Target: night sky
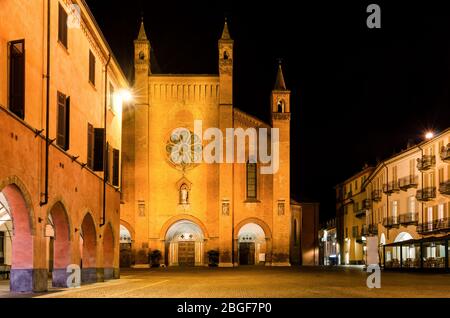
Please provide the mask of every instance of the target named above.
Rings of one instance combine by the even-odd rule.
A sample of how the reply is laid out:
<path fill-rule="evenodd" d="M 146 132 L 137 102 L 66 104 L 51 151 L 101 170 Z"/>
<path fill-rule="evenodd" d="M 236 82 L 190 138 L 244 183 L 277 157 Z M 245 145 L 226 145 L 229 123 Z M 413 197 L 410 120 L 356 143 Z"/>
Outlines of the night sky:
<path fill-rule="evenodd" d="M 365 163 L 374 165 L 377 159 L 384 159 L 405 148 L 409 138 L 420 142 L 425 130 L 431 129 L 438 132 L 450 126 L 450 11 L 440 4 L 424 2 L 420 5 L 398 1 L 340 1 L 299 3 L 295 1 L 273 1 L 270 5 L 260 1 L 114 1 L 86 0 L 126 74 L 132 79 L 133 41 L 137 35 L 142 11 L 145 19 L 146 30 L 162 73 L 218 73 L 217 52 L 217 41 L 222 32 L 224 16 L 228 17 L 231 36 L 235 41 L 234 82 L 235 106 L 269 122 L 269 96 L 275 80 L 278 58 L 282 58 L 287 87 L 292 91 L 291 108 L 291 192 L 294 199 L 321 202 L 321 222 L 335 215 L 334 186 L 359 171 Z M 381 29 L 368 29 L 366 25 L 366 6 L 374 2 L 381 6 Z"/>

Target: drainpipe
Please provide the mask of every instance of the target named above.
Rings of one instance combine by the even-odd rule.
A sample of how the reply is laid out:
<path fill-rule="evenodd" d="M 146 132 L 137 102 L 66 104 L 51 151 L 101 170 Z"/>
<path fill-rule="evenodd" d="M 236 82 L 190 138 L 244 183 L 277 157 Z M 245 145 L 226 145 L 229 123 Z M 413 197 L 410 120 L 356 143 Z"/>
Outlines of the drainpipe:
<path fill-rule="evenodd" d="M 421 183 L 422 197 L 423 199 L 424 189 L 424 175 L 423 171 L 424 170 L 420 171 L 421 177 Z M 422 220 L 422 224 L 425 224 L 424 219 L 424 202 L 422 199 L 421 204 L 421 208 Z M 424 155 L 422 146 L 420 145 L 418 145 L 419 150 L 420 148 L 421 154 L 421 160 L 423 160 L 423 155 Z M 422 230 L 422 238 L 423 236 L 423 228 Z"/>
<path fill-rule="evenodd" d="M 50 79 L 50 0 L 47 0 L 47 58 L 46 83 L 46 121 L 45 126 L 46 136 L 45 159 L 45 179 L 44 194 L 43 192 L 44 197 L 43 201 L 40 202 L 40 206 L 44 206 L 44 205 L 48 204 L 48 197 L 49 175 L 49 145 L 50 147 L 49 138 L 49 101 Z"/>
<path fill-rule="evenodd" d="M 107 149 L 107 140 L 106 142 L 107 134 L 107 90 L 108 76 L 107 78 L 108 72 L 108 67 L 111 60 L 111 54 L 109 54 L 108 59 L 105 66 L 105 76 L 104 99 L 104 115 L 103 148 L 103 173 L 104 171 L 103 178 L 103 191 L 102 214 L 102 220 L 99 226 L 100 227 L 104 226 L 106 222 L 106 192 L 107 180 L 106 176 L 107 170 L 107 154 L 108 156 Z"/>
<path fill-rule="evenodd" d="M 386 194 L 386 211 L 387 225 L 389 225 L 389 196 L 390 195 Z M 389 190 L 389 172 L 388 168 L 385 163 L 385 162 L 382 163 L 386 170 L 386 182 L 387 190 Z M 389 228 L 387 231 L 387 237 L 389 240 Z M 385 185 L 381 185 L 382 187 Z M 383 191 L 382 189 L 381 191 Z"/>

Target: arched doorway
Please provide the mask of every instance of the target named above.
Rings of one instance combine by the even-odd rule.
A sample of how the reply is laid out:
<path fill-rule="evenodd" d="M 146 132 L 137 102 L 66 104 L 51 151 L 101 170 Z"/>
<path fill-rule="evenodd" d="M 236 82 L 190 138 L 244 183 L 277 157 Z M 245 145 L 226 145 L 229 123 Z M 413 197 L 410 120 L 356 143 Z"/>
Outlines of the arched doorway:
<path fill-rule="evenodd" d="M 379 251 L 378 249 L 379 259 L 381 264 L 384 264 L 385 260 L 385 253 L 383 252 L 384 250 L 384 246 L 386 243 L 386 238 L 384 233 L 381 233 L 379 244 Z"/>
<path fill-rule="evenodd" d="M 172 225 L 167 231 L 165 239 L 165 257 L 166 255 L 165 263 L 170 266 L 198 266 L 203 265 L 204 251 L 204 234 L 200 227 L 194 222 L 187 220 L 180 220 Z"/>
<path fill-rule="evenodd" d="M 401 262 L 405 263 L 408 260 L 412 260 L 416 259 L 416 250 L 414 244 L 410 245 L 407 245 L 395 246 L 392 251 L 393 255 L 393 259 L 401 259 Z M 400 232 L 396 237 L 394 241 L 394 243 L 402 242 L 406 241 L 413 240 L 413 237 L 407 232 Z"/>
<path fill-rule="evenodd" d="M 132 237 L 130 232 L 125 226 L 121 224 L 120 227 L 120 268 L 129 268 L 133 264 L 132 253 Z"/>
<path fill-rule="evenodd" d="M 39 270 L 43 273 L 39 273 L 33 267 L 33 245 L 31 215 L 29 208 L 22 192 L 16 184 L 9 184 L 1 190 L 0 194 L 0 210 L 2 226 L 4 230 L 3 239 L 4 244 L 3 261 L 10 262 L 10 290 L 13 292 L 22 292 L 43 291 L 47 290 L 47 276 L 45 269 Z"/>
<path fill-rule="evenodd" d="M 12 263 L 12 245 L 13 229 L 9 206 L 3 193 L 0 191 L 0 263 L 4 268 L 6 270 L 10 268 Z"/>
<path fill-rule="evenodd" d="M 96 233 L 95 224 L 92 217 L 90 213 L 87 213 L 83 220 L 81 227 L 80 236 L 80 245 L 81 265 L 80 263 L 81 271 L 81 279 L 83 283 L 97 282 L 97 277 L 96 252 L 97 246 Z"/>
<path fill-rule="evenodd" d="M 413 238 L 409 233 L 405 232 L 400 232 L 402 233 L 399 233 L 396 237 L 394 241 L 394 243 L 401 242 L 409 240 L 412 240 Z"/>
<path fill-rule="evenodd" d="M 47 243 L 49 247 L 48 251 L 49 263 L 49 271 L 52 276 L 52 285 L 55 287 L 67 287 L 67 266 L 71 264 L 71 254 L 70 233 L 70 229 L 68 215 L 62 203 L 58 202 L 52 207 L 48 216 L 45 232 L 45 236 L 47 237 Z"/>
<path fill-rule="evenodd" d="M 239 265 L 253 265 L 264 264 L 265 260 L 266 250 L 266 236 L 264 231 L 261 226 L 255 223 L 248 223 L 241 227 L 238 233 L 238 253 Z"/>
<path fill-rule="evenodd" d="M 114 276 L 114 238 L 112 229 L 111 224 L 108 224 L 105 229 L 104 231 L 103 238 L 103 247 L 104 275 L 104 279 L 112 279 Z"/>

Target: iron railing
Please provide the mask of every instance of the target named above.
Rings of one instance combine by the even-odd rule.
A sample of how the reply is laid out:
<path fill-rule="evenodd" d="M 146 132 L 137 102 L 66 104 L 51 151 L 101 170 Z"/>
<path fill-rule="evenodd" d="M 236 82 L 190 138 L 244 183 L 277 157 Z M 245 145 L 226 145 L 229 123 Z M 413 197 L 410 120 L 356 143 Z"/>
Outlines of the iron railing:
<path fill-rule="evenodd" d="M 416 199 L 419 201 L 428 201 L 432 200 L 436 198 L 436 187 L 428 187 L 416 191 Z"/>
<path fill-rule="evenodd" d="M 423 155 L 423 157 L 417 159 L 417 167 L 419 171 L 424 171 L 429 169 L 435 166 L 436 162 L 436 157 L 433 155 Z"/>
<path fill-rule="evenodd" d="M 401 190 L 405 191 L 410 188 L 417 188 L 418 184 L 418 176 L 416 175 L 410 175 L 399 179 L 398 183 Z"/>

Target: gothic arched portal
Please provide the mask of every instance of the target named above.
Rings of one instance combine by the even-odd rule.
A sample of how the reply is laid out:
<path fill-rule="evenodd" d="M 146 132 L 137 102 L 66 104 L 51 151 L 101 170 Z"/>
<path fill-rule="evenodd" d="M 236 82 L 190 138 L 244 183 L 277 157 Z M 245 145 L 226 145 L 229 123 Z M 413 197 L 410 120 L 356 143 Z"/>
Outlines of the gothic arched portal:
<path fill-rule="evenodd" d="M 165 239 L 165 257 L 166 255 L 165 263 L 169 266 L 199 266 L 203 265 L 204 243 L 205 236 L 200 226 L 193 222 L 188 220 L 180 220 L 171 225 L 166 234 Z"/>

